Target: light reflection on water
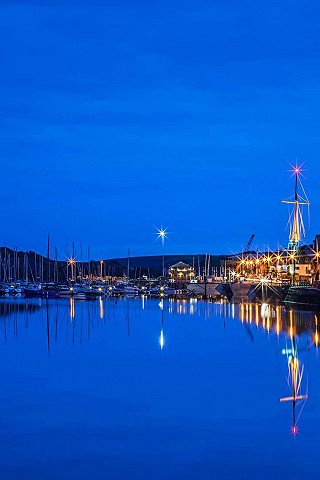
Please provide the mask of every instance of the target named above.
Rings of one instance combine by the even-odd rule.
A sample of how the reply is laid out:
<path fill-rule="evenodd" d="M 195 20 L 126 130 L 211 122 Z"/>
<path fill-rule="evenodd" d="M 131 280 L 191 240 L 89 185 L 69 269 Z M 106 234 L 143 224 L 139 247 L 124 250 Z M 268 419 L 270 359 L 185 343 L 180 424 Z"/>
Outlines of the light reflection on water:
<path fill-rule="evenodd" d="M 119 463 L 126 461 L 130 467 L 130 474 L 138 478 L 179 478 L 182 474 L 187 478 L 209 478 L 218 470 L 217 478 L 229 478 L 236 468 L 238 478 L 255 478 L 259 469 L 266 465 L 266 470 L 259 473 L 260 478 L 282 478 L 286 471 L 294 479 L 307 469 L 313 475 L 312 457 L 317 458 L 316 442 L 320 425 L 319 403 L 320 383 L 318 354 L 319 336 L 318 313 L 288 310 L 280 305 L 212 303 L 194 300 L 155 300 L 144 298 L 79 301 L 73 299 L 43 300 L 5 299 L 0 302 L 0 376 L 2 387 L 0 423 L 3 427 L 0 439 L 0 472 L 4 478 L 20 478 L 21 471 L 29 471 L 33 478 L 47 478 L 38 472 L 37 455 L 29 450 L 23 440 L 15 442 L 13 438 L 23 438 L 33 431 L 36 446 L 50 466 L 50 478 L 64 478 L 58 459 L 64 464 L 66 478 L 88 478 L 94 461 L 95 478 L 105 478 L 105 472 L 113 472 L 113 478 L 128 478 L 128 474 Z M 300 464 L 294 458 L 289 465 L 278 460 L 286 455 L 296 455 L 296 445 L 300 447 Z M 52 428 L 60 432 L 59 442 L 51 439 Z M 66 461 L 78 458 L 79 468 L 72 463 L 66 468 Z M 17 418 L 10 415 L 13 405 L 18 411 Z M 230 451 L 236 457 L 234 465 L 229 462 Z M 87 433 L 80 439 L 76 439 L 80 429 Z M 243 447 L 250 448 L 251 456 L 247 455 Z M 165 456 L 159 466 L 159 453 Z M 121 440 L 114 440 L 114 435 L 121 435 Z M 8 431 L 12 441 L 8 444 Z"/>

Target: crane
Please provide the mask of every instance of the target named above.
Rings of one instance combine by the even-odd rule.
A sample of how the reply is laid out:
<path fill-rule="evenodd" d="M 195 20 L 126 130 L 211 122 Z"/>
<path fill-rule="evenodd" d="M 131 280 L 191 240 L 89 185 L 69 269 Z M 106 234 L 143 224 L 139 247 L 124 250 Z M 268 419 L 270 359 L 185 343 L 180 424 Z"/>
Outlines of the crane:
<path fill-rule="evenodd" d="M 252 234 L 250 237 L 250 238 L 244 250 L 244 252 L 248 252 L 251 245 L 255 236 L 255 234 Z"/>

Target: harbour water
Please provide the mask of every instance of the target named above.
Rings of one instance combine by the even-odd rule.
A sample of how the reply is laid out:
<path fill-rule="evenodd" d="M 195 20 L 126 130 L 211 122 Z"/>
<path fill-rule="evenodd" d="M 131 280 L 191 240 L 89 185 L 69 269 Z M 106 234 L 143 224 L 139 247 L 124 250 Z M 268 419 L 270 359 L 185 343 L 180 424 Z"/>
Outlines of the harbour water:
<path fill-rule="evenodd" d="M 36 299 L 0 299 L 0 477 L 6 480 L 31 479 L 35 480 L 142 479 L 284 479 L 317 478 L 320 433 L 320 361 L 318 347 L 318 313 L 289 311 L 282 306 L 218 304 L 193 300 L 181 301 L 142 298 L 86 301 L 67 299 L 46 300 Z M 290 370 L 292 358 L 298 367 L 298 384 L 295 388 L 298 398 L 294 406 Z M 283 403 L 279 398 L 290 398 Z"/>

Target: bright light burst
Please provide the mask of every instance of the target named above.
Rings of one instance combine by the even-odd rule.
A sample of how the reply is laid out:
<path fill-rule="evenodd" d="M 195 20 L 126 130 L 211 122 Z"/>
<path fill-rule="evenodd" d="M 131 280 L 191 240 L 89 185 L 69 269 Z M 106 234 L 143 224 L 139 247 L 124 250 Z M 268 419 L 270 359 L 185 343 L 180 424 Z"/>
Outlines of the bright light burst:
<path fill-rule="evenodd" d="M 290 172 L 292 173 L 292 176 L 298 175 L 298 176 L 302 175 L 303 170 L 304 171 L 302 167 L 303 167 L 303 164 L 299 165 L 296 162 L 296 165 L 294 165 L 290 164 L 291 168 Z"/>
<path fill-rule="evenodd" d="M 283 253 L 277 252 L 278 253 L 274 255 L 274 257 L 278 263 L 280 261 L 283 259 Z"/>
<path fill-rule="evenodd" d="M 75 265 L 76 263 L 76 259 L 74 258 L 67 258 L 67 263 L 70 265 Z"/>
<path fill-rule="evenodd" d="M 313 254 L 313 259 L 315 259 L 319 260 L 320 258 L 320 250 L 319 252 L 318 247 L 315 251 L 312 247 L 311 250 Z"/>
<path fill-rule="evenodd" d="M 158 235 L 158 238 L 162 238 L 163 239 L 167 238 L 167 228 L 165 228 L 165 229 L 161 227 L 160 230 L 158 227 L 157 230 L 156 235 Z"/>

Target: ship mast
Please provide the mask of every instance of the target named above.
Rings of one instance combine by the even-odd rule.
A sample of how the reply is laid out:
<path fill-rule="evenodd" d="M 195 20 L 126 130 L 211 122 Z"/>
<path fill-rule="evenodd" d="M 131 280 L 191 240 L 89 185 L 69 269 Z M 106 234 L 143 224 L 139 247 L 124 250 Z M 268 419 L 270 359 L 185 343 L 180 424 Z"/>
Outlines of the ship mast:
<path fill-rule="evenodd" d="M 295 166 L 293 169 L 293 175 L 295 178 L 295 191 L 293 196 L 281 202 L 293 205 L 293 211 L 290 216 L 289 221 L 291 223 L 290 228 L 289 242 L 288 246 L 288 250 L 294 253 L 298 251 L 300 243 L 302 238 L 305 234 L 305 229 L 303 219 L 301 206 L 307 205 L 309 207 L 310 203 L 308 199 L 303 186 L 300 179 L 301 173 L 302 172 L 301 167 Z M 298 191 L 300 186 L 303 196 L 299 195 Z"/>

